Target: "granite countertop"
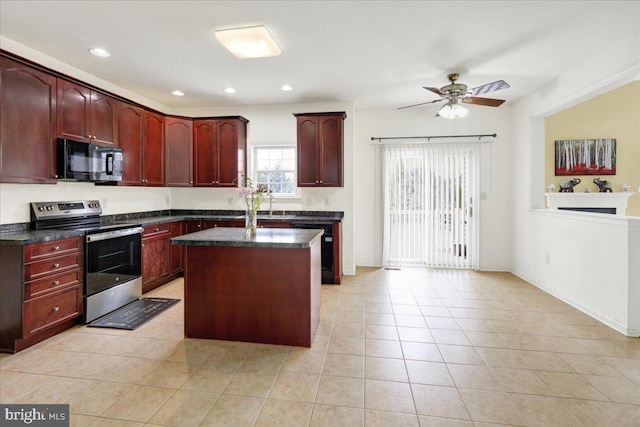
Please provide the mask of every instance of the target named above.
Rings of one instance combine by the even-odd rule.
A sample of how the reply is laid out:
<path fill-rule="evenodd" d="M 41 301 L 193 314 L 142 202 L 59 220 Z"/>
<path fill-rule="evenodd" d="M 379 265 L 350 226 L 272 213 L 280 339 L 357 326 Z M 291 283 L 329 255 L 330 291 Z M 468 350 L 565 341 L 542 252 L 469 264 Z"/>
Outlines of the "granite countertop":
<path fill-rule="evenodd" d="M 34 243 L 38 243 L 76 237 L 84 237 L 85 233 L 84 231 L 74 230 L 35 230 L 31 231 L 26 230 L 7 233 L 0 233 L 0 245 L 24 245 Z"/>
<path fill-rule="evenodd" d="M 186 220 L 204 220 L 221 221 L 244 220 L 244 214 L 240 211 L 190 210 L 165 210 L 161 211 L 111 215 L 103 217 L 103 224 L 124 223 L 143 226 Z M 29 223 L 9 224 L 0 226 L 0 245 L 24 245 L 68 238 L 84 236 L 84 232 L 77 230 L 29 230 Z M 292 211 L 284 215 L 276 214 L 269 216 L 268 212 L 259 212 L 258 219 L 273 222 L 286 222 L 312 224 L 324 224 L 342 220 L 345 213 L 333 211 Z"/>
<path fill-rule="evenodd" d="M 256 247 L 273 248 L 309 248 L 324 234 L 324 230 L 314 229 L 260 228 L 256 229 L 256 235 L 252 238 L 248 239 L 245 234 L 245 228 L 218 227 L 189 234 L 177 237 L 171 239 L 172 244 L 185 245 L 208 246 Z"/>

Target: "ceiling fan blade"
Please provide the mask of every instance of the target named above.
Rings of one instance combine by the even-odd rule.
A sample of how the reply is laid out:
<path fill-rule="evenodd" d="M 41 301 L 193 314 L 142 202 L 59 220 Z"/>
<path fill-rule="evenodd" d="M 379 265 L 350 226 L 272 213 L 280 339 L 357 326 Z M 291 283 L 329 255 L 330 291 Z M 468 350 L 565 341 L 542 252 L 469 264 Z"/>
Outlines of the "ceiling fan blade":
<path fill-rule="evenodd" d="M 499 80 L 494 82 L 485 84 L 471 89 L 470 91 L 472 96 L 478 95 L 490 92 L 509 88 L 511 86 L 502 80 Z"/>
<path fill-rule="evenodd" d="M 477 97 L 466 97 L 468 98 L 463 98 L 462 102 L 466 104 L 480 105 L 484 106 L 497 107 L 503 104 L 505 100 Z"/>
<path fill-rule="evenodd" d="M 439 95 L 440 96 L 445 96 L 447 95 L 438 88 L 430 87 L 423 87 L 423 88 Z"/>
<path fill-rule="evenodd" d="M 422 103 L 416 104 L 400 107 L 398 108 L 399 110 L 423 105 L 430 104 L 443 101 L 443 99 L 439 99 L 441 100 L 436 100 Z"/>

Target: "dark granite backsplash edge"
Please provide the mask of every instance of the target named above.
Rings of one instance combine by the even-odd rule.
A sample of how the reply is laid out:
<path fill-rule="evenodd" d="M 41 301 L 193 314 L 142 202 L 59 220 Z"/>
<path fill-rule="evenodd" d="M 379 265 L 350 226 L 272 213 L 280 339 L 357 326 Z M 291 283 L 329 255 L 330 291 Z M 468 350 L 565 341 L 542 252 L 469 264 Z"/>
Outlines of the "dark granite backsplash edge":
<path fill-rule="evenodd" d="M 105 215 L 101 216 L 101 222 L 105 223 L 124 222 L 139 219 L 167 216 L 184 216 L 195 215 L 208 216 L 206 215 L 237 216 L 244 215 L 245 210 L 201 210 L 179 209 L 174 209 L 170 210 L 163 210 L 129 213 L 123 214 Z M 345 213 L 341 211 L 286 211 L 286 215 L 296 215 L 310 217 L 338 217 L 342 219 Z M 27 231 L 31 230 L 31 222 L 23 223 L 0 224 L 0 233 L 11 233 Z M 268 214 L 268 211 L 261 211 L 260 214 Z"/>
<path fill-rule="evenodd" d="M 14 223 L 12 224 L 4 224 L 0 225 L 0 233 L 9 233 L 24 232 L 29 230 L 30 228 L 30 223 Z"/>
<path fill-rule="evenodd" d="M 157 210 L 155 211 L 151 211 L 128 213 L 123 214 L 103 215 L 101 217 L 101 222 L 104 223 L 125 222 L 133 220 L 140 219 L 150 218 L 164 216 L 172 216 L 172 210 Z"/>
<path fill-rule="evenodd" d="M 238 216 L 246 214 L 244 210 L 204 210 L 182 209 L 172 209 L 170 215 L 173 216 L 205 216 L 209 215 L 214 216 L 218 215 L 223 216 Z M 341 220 L 344 216 L 344 211 L 292 211 L 286 210 L 286 215 L 291 215 L 311 217 L 332 217 L 330 218 L 339 217 Z M 260 215 L 268 215 L 269 211 L 262 210 L 257 213 Z M 283 211 L 279 209 L 274 211 L 277 215 Z"/>

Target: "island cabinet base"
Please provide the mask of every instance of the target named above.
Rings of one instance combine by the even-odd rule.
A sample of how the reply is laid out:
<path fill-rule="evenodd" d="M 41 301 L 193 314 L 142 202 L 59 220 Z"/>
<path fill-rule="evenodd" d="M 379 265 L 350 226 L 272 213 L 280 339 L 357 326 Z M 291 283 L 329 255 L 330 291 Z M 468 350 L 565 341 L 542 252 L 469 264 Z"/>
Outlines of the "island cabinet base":
<path fill-rule="evenodd" d="M 319 239 L 309 247 L 304 249 L 249 247 L 187 245 L 185 253 L 185 337 L 198 338 L 239 341 L 311 347 L 320 318 L 321 268 L 321 248 Z"/>

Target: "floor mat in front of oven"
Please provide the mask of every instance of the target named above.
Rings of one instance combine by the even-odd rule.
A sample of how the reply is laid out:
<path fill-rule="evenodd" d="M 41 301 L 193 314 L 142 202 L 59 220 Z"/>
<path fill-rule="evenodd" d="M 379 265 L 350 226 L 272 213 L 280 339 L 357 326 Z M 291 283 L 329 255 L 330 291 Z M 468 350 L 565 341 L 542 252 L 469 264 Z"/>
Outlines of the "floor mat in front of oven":
<path fill-rule="evenodd" d="M 149 321 L 182 300 L 178 299 L 160 298 L 140 298 L 87 324 L 88 327 L 95 327 L 134 330 L 145 323 Z"/>

